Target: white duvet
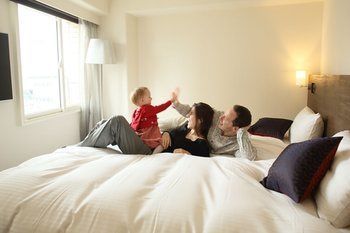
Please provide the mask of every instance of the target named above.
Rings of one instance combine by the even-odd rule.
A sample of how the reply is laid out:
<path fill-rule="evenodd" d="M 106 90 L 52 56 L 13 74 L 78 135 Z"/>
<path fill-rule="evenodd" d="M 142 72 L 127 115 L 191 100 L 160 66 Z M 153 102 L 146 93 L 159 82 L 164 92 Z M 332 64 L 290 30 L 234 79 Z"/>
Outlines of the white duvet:
<path fill-rule="evenodd" d="M 149 156 L 115 154 L 112 150 L 81 147 L 67 147 L 50 154 L 34 158 L 16 167 L 0 172 L 0 232 L 46 232 L 158 232 L 175 233 L 184 232 L 254 232 L 265 233 L 284 232 L 350 232 L 350 230 L 335 228 L 327 222 L 317 217 L 314 202 L 310 199 L 301 204 L 296 204 L 285 195 L 265 189 L 259 182 L 266 174 L 273 160 L 251 162 L 246 160 L 220 156 L 205 158 L 167 153 Z"/>

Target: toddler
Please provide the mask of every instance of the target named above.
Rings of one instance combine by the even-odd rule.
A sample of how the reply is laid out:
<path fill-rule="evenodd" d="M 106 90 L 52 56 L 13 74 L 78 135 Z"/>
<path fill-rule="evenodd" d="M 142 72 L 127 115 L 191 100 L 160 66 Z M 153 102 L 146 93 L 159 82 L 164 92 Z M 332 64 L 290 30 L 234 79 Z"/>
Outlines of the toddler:
<path fill-rule="evenodd" d="M 144 143 L 149 146 L 153 150 L 153 154 L 162 152 L 163 148 L 161 145 L 161 134 L 158 125 L 157 117 L 157 113 L 161 112 L 168 108 L 172 104 L 172 99 L 160 105 L 156 106 L 152 106 L 151 103 L 152 101 L 151 94 L 148 88 L 144 87 L 140 87 L 133 91 L 131 95 L 131 101 L 138 107 L 133 113 L 132 117 L 132 121 L 130 125 L 141 138 Z"/>

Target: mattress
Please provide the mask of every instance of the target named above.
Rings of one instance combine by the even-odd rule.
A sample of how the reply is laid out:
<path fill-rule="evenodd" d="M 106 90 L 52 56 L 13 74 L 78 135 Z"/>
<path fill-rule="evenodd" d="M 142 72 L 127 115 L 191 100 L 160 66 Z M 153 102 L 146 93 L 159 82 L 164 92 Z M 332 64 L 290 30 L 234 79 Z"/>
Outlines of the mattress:
<path fill-rule="evenodd" d="M 337 229 L 317 216 L 314 202 L 310 198 L 301 204 L 296 204 L 287 196 L 264 188 L 259 182 L 266 174 L 274 160 L 251 161 L 224 156 L 205 158 L 179 154 L 165 153 L 148 156 L 116 154 L 114 150 L 83 147 L 66 147 L 49 154 L 40 156 L 27 161 L 18 166 L 0 172 L 0 232 L 171 232 L 260 232 L 350 232 L 350 229 Z"/>

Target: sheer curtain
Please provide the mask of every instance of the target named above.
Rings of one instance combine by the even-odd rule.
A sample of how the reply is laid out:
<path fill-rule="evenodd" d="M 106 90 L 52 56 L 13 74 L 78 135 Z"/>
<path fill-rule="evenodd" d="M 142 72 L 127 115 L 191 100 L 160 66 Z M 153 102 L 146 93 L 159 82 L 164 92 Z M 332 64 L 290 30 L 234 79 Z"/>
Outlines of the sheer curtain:
<path fill-rule="evenodd" d="M 96 123 L 102 119 L 101 102 L 100 102 L 102 93 L 100 92 L 101 88 L 101 83 L 102 79 L 100 70 L 101 66 L 93 64 L 86 64 L 85 61 L 86 54 L 90 38 L 97 38 L 98 36 L 97 25 L 87 21 L 79 19 L 80 29 L 80 39 L 81 63 L 82 67 L 81 68 L 83 76 L 83 98 L 81 103 L 81 107 L 82 111 L 81 113 L 80 134 L 81 140 L 84 139 L 88 132 L 93 128 Z"/>

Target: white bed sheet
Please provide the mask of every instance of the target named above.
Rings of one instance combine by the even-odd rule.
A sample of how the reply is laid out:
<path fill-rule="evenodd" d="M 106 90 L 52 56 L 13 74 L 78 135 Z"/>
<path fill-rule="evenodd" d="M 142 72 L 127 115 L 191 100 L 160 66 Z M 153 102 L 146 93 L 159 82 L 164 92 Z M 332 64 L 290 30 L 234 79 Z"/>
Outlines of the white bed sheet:
<path fill-rule="evenodd" d="M 312 200 L 308 200 L 301 204 L 296 204 L 285 195 L 265 189 L 259 182 L 266 174 L 273 161 L 269 160 L 251 162 L 246 160 L 219 156 L 207 158 L 166 153 L 149 156 L 115 154 L 113 150 L 82 147 L 67 147 L 50 154 L 31 159 L 16 167 L 0 172 L 0 232 L 147 232 L 216 232 L 257 232 L 261 233 L 288 232 L 350 232 L 350 229 L 337 229 L 318 217 Z"/>

